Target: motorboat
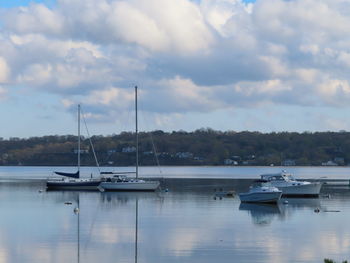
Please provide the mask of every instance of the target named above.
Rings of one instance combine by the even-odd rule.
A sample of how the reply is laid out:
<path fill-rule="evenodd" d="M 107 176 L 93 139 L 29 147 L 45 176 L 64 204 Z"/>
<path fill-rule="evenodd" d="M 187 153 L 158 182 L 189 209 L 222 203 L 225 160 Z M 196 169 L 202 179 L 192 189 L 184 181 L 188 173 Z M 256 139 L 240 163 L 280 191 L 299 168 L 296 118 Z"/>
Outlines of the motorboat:
<path fill-rule="evenodd" d="M 124 176 L 126 175 L 111 172 L 112 175 L 102 180 L 98 188 L 101 192 L 106 191 L 155 191 L 159 187 L 160 183 L 159 181 L 145 180 L 138 178 L 139 172 L 138 174 L 139 162 L 139 157 L 138 152 L 139 154 L 138 131 L 138 121 L 137 98 L 137 86 L 135 86 L 135 119 L 136 149 L 136 155 L 135 178 Z"/>
<path fill-rule="evenodd" d="M 261 180 L 264 180 L 270 183 L 270 185 L 276 187 L 282 191 L 282 196 L 301 197 L 318 197 L 322 186 L 322 182 L 317 182 L 301 181 L 294 179 L 292 175 L 283 171 L 282 172 L 273 174 L 265 174 L 261 175 Z"/>
<path fill-rule="evenodd" d="M 143 180 L 144 179 L 134 178 L 128 177 L 124 175 L 119 175 L 117 174 L 110 177 L 104 178 L 106 179 L 102 181 L 98 187 L 101 191 L 107 190 L 108 191 L 154 191 L 159 187 L 160 183 L 159 181 Z"/>
<path fill-rule="evenodd" d="M 280 199 L 282 195 L 282 191 L 275 187 L 267 185 L 261 185 L 263 186 L 258 186 L 250 187 L 249 191 L 245 193 L 240 193 L 239 196 L 241 202 L 254 203 L 277 203 Z"/>

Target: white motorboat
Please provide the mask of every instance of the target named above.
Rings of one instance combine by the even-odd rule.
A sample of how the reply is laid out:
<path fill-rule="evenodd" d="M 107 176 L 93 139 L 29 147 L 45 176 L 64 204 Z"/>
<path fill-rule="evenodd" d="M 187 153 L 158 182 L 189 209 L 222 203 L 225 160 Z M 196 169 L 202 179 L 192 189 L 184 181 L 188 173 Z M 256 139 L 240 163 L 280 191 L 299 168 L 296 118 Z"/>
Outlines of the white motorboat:
<path fill-rule="evenodd" d="M 318 182 L 298 181 L 294 179 L 292 175 L 282 171 L 281 173 L 271 174 L 265 174 L 261 175 L 261 179 L 269 182 L 272 186 L 276 187 L 282 191 L 282 196 L 296 196 L 315 197 L 319 196 L 322 185 L 322 183 Z"/>
<path fill-rule="evenodd" d="M 137 86 L 135 86 L 135 113 L 136 121 L 135 119 L 136 128 L 135 126 L 136 142 L 136 169 L 135 173 L 137 178 L 131 178 L 116 173 L 112 173 L 112 176 L 106 178 L 102 181 L 98 187 L 99 191 L 106 191 L 104 190 L 111 191 L 155 191 L 159 187 L 160 183 L 159 181 L 143 180 L 138 178 L 138 164 L 139 160 L 138 153 L 139 149 L 138 136 L 138 117 L 137 111 L 138 113 L 137 106 Z"/>
<path fill-rule="evenodd" d="M 282 193 L 282 191 L 275 187 L 271 186 L 257 186 L 255 187 L 251 187 L 249 191 L 245 193 L 240 193 L 239 195 L 241 202 L 260 203 L 277 203 L 278 201 L 281 197 Z"/>

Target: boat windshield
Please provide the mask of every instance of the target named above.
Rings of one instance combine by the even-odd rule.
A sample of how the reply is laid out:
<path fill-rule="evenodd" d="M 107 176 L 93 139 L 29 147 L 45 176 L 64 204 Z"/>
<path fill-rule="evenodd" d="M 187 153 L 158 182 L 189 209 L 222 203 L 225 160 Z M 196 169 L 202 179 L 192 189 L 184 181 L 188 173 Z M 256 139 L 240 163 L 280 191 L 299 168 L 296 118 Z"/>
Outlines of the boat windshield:
<path fill-rule="evenodd" d="M 289 174 L 282 173 L 280 174 L 275 174 L 261 175 L 261 178 L 262 180 L 271 181 L 269 182 L 274 181 L 291 181 L 295 179 Z"/>

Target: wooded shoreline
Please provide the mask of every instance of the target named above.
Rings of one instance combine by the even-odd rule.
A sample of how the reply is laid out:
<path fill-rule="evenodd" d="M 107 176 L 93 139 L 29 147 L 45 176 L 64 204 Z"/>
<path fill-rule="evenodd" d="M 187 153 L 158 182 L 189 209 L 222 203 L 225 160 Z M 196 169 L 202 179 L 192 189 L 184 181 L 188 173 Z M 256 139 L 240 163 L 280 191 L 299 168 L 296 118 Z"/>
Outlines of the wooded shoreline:
<path fill-rule="evenodd" d="M 302 133 L 290 132 L 266 133 L 244 131 L 240 132 L 229 131 L 223 132 L 210 129 L 200 129 L 193 132 L 177 131 L 170 132 L 156 131 L 139 133 L 140 165 L 157 165 L 157 161 L 161 165 L 219 165 L 260 166 L 280 165 L 289 166 L 319 166 L 323 165 L 342 166 L 350 164 L 350 132 L 343 131 L 337 132 L 306 132 Z M 68 166 L 76 164 L 77 148 L 77 136 L 71 135 L 52 135 L 39 137 L 0 139 L 0 165 L 57 166 Z M 123 132 L 119 134 L 105 136 L 99 135 L 91 137 L 100 165 L 127 166 L 135 164 L 135 133 L 129 132 Z M 82 165 L 96 165 L 88 138 L 82 137 Z"/>

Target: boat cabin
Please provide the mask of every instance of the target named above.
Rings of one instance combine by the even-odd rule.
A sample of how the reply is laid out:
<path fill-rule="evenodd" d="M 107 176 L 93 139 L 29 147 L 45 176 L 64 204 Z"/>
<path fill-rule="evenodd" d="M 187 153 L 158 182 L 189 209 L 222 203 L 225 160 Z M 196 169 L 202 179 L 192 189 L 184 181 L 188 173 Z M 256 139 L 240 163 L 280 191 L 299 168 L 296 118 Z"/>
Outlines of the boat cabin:
<path fill-rule="evenodd" d="M 261 175 L 261 179 L 269 182 L 274 181 L 294 181 L 294 179 L 291 174 L 289 174 L 282 172 L 283 173 L 269 174 L 265 174 Z"/>

